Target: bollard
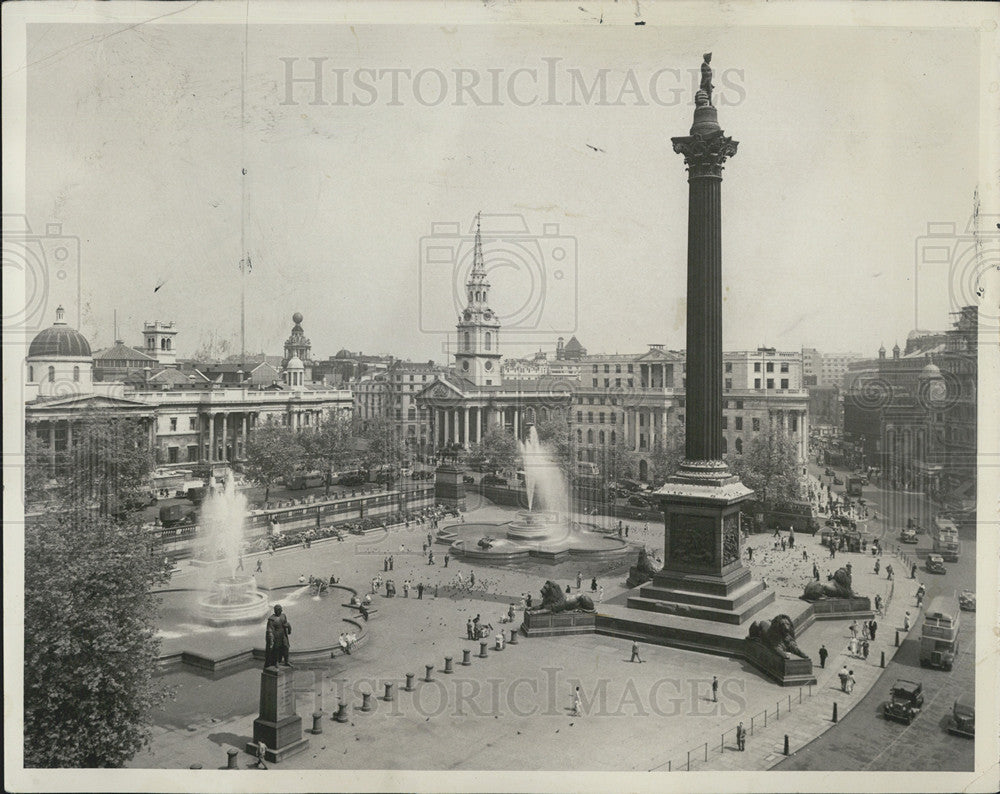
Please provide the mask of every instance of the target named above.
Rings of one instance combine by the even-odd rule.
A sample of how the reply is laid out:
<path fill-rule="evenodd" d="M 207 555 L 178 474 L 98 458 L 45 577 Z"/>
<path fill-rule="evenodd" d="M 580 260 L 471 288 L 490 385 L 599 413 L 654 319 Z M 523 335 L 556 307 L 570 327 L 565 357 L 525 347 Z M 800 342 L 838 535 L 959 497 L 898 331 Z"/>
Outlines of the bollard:
<path fill-rule="evenodd" d="M 233 770 L 238 769 L 238 760 L 239 750 L 231 748 L 227 750 L 227 770 Z"/>
<path fill-rule="evenodd" d="M 347 706 L 346 701 L 340 700 L 338 704 L 338 710 L 333 718 L 340 723 L 344 723 L 348 721 L 347 712 Z"/>
<path fill-rule="evenodd" d="M 787 756 L 790 754 L 789 741 L 789 737 L 786 733 L 784 736 L 784 755 Z"/>
<path fill-rule="evenodd" d="M 415 673 L 406 673 L 406 684 L 403 690 L 410 692 L 414 690 L 413 683 L 415 677 Z"/>
<path fill-rule="evenodd" d="M 453 658 L 449 656 L 445 656 L 445 667 L 443 672 L 446 674 L 453 674 L 453 668 L 452 664 L 453 662 Z"/>
<path fill-rule="evenodd" d="M 312 714 L 313 720 L 312 734 L 322 734 L 323 731 L 322 727 L 322 723 L 323 711 L 317 711 Z"/>
<path fill-rule="evenodd" d="M 791 710 L 792 702 L 791 695 L 788 695 L 788 706 L 787 710 L 789 711 Z M 800 695 L 801 697 L 801 693 L 800 691 Z"/>
<path fill-rule="evenodd" d="M 363 697 L 361 711 L 368 712 L 372 710 L 371 703 L 371 692 L 362 692 L 362 699 Z"/>
<path fill-rule="evenodd" d="M 803 703 L 802 702 L 802 688 L 800 685 L 799 690 L 799 704 Z"/>
<path fill-rule="evenodd" d="M 836 701 L 833 705 L 832 722 L 837 723 L 838 721 L 838 709 Z"/>
<path fill-rule="evenodd" d="M 389 682 L 384 683 L 385 692 L 384 697 L 384 701 L 389 702 L 393 702 L 393 683 Z"/>
<path fill-rule="evenodd" d="M 895 647 L 899 647 L 900 643 L 900 638 L 899 631 L 898 628 L 895 632 Z"/>
<path fill-rule="evenodd" d="M 779 701 L 777 702 L 776 703 L 776 720 L 780 720 L 780 701 Z"/>
<path fill-rule="evenodd" d="M 753 736 L 754 730 L 754 723 L 755 719 L 753 716 L 751 719 L 751 724 L 750 735 Z"/>
<path fill-rule="evenodd" d="M 724 748 L 725 734 L 723 733 L 721 737 L 720 746 L 720 753 L 724 753 Z"/>
<path fill-rule="evenodd" d="M 488 654 L 487 649 L 488 642 L 480 642 L 480 653 L 477 655 L 481 658 L 487 658 Z"/>
<path fill-rule="evenodd" d="M 672 771 L 672 761 L 668 760 L 668 772 Z"/>
<path fill-rule="evenodd" d="M 426 669 L 425 678 L 425 682 L 429 682 L 433 681 L 432 674 L 434 667 L 433 665 L 425 665 L 425 671 Z"/>
<path fill-rule="evenodd" d="M 459 663 L 463 665 L 463 666 L 467 666 L 471 665 L 471 650 L 467 649 L 463 649 L 463 660 Z"/>
<path fill-rule="evenodd" d="M 708 759 L 708 743 L 706 742 L 704 746 L 705 752 L 704 757 L 704 759 L 707 763 Z"/>
<path fill-rule="evenodd" d="M 690 771 L 690 751 L 687 751 L 687 771 Z"/>
<path fill-rule="evenodd" d="M 510 634 L 511 634 L 509 643 L 512 645 L 517 644 L 517 637 L 518 631 L 515 629 L 511 629 Z"/>

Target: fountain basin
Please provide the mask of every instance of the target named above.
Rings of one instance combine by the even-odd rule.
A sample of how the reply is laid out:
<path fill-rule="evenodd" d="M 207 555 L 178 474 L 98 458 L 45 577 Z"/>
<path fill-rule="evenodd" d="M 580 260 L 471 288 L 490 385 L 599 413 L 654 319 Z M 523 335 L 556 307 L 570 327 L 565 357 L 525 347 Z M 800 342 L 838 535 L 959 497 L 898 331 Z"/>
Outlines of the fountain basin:
<path fill-rule="evenodd" d="M 269 604 L 267 596 L 257 590 L 256 580 L 251 576 L 244 577 L 225 577 L 213 581 L 213 590 L 211 594 L 197 602 L 196 613 L 199 620 L 213 626 L 222 626 L 250 622 L 259 622 L 269 613 Z"/>
<path fill-rule="evenodd" d="M 518 511 L 516 518 L 507 524 L 506 537 L 511 540 L 535 541 L 558 542 L 567 539 L 571 531 L 570 523 L 561 519 L 559 513 L 552 511 L 529 511 Z"/>
<path fill-rule="evenodd" d="M 523 526 L 512 527 L 518 520 L 505 523 L 485 523 L 471 522 L 449 525 L 438 531 L 437 542 L 449 544 L 449 554 L 468 562 L 480 562 L 488 564 L 512 564 L 533 560 L 555 564 L 571 559 L 582 561 L 615 561 L 625 559 L 631 551 L 629 544 L 622 539 L 598 530 L 595 524 L 563 520 L 558 523 L 556 534 L 524 537 L 517 536 L 525 530 Z M 492 539 L 487 549 L 479 545 L 479 541 L 485 537 Z"/>

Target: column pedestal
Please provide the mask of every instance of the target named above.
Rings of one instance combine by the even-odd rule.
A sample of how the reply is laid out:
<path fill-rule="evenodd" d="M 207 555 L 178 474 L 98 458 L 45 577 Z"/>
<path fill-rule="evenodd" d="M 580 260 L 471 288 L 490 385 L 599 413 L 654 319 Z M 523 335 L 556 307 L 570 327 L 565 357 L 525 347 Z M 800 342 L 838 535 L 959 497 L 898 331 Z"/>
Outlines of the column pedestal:
<path fill-rule="evenodd" d="M 245 747 L 246 753 L 257 756 L 257 743 L 263 741 L 267 747 L 265 755 L 267 761 L 275 763 L 307 749 L 310 740 L 302 736 L 302 719 L 296 714 L 293 682 L 294 672 L 286 668 L 267 667 L 261 673 L 259 717 L 253 723 L 253 742 L 248 742 Z"/>

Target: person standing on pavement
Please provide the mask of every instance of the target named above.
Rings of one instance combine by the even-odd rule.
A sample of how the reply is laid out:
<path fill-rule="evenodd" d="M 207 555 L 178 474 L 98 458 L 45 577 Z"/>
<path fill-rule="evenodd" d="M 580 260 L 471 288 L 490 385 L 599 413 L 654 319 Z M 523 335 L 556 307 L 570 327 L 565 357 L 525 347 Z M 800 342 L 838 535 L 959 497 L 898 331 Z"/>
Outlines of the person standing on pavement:
<path fill-rule="evenodd" d="M 847 687 L 845 691 L 849 694 L 852 694 L 855 684 L 855 680 L 853 670 L 848 671 L 847 683 Z"/>
<path fill-rule="evenodd" d="M 422 599 L 423 596 L 424 586 L 422 582 L 417 584 L 418 599 Z"/>
<path fill-rule="evenodd" d="M 473 624 L 471 619 L 467 619 L 467 639 L 471 640 L 475 639 L 474 635 Z"/>
<path fill-rule="evenodd" d="M 712 685 L 711 683 L 712 693 L 712 698 L 713 702 L 717 702 L 717 698 L 718 688 L 719 685 L 717 676 L 713 676 Z"/>
<path fill-rule="evenodd" d="M 819 656 L 821 668 L 825 668 L 825 663 L 828 656 L 828 652 L 824 645 L 820 646 L 819 652 Z"/>
<path fill-rule="evenodd" d="M 577 575 L 576 576 L 576 587 L 578 590 L 581 589 L 582 585 L 582 572 L 578 571 Z"/>
<path fill-rule="evenodd" d="M 737 749 L 740 751 L 745 751 L 746 734 L 746 730 L 742 721 L 738 725 L 736 732 L 737 744 Z"/>
<path fill-rule="evenodd" d="M 849 672 L 846 663 L 839 672 L 838 677 L 841 683 L 841 687 L 843 692 L 847 692 Z"/>
<path fill-rule="evenodd" d="M 876 620 L 872 619 L 869 624 L 869 630 L 871 639 L 873 642 L 876 638 L 876 633 L 878 625 Z"/>
<path fill-rule="evenodd" d="M 631 651 L 631 655 L 630 662 L 635 662 L 642 663 L 642 660 L 639 655 L 639 649 L 637 641 L 633 640 Z"/>
<path fill-rule="evenodd" d="M 580 687 L 577 686 L 574 692 L 573 699 L 572 716 L 581 716 L 582 704 L 580 693 Z"/>
<path fill-rule="evenodd" d="M 591 590 L 592 592 L 596 592 L 598 588 L 596 577 L 592 578 L 591 586 Z"/>

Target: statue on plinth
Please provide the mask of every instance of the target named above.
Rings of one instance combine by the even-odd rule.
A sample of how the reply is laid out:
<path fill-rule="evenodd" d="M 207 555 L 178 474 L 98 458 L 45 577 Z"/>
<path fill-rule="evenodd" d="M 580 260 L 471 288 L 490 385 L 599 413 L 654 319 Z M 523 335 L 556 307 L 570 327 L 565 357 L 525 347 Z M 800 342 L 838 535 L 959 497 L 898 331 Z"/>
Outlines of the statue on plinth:
<path fill-rule="evenodd" d="M 660 571 L 652 562 L 645 547 L 640 549 L 636 565 L 630 568 L 629 576 L 626 583 L 628 587 L 632 588 L 645 583 L 651 581 L 654 575 Z"/>
<path fill-rule="evenodd" d="M 707 99 L 707 104 L 711 105 L 712 92 L 714 88 L 712 83 L 713 71 L 710 66 L 712 53 L 707 53 L 703 55 L 704 60 L 701 66 L 701 76 L 700 91 L 704 91 Z"/>
<path fill-rule="evenodd" d="M 826 584 L 816 581 L 809 582 L 805 588 L 802 598 L 808 601 L 816 601 L 831 598 L 841 598 L 846 599 L 855 597 L 852 587 L 852 579 L 851 572 L 845 567 L 837 570 L 830 578 L 830 583 Z"/>
<path fill-rule="evenodd" d="M 790 617 L 784 614 L 778 614 L 772 621 L 762 620 L 754 622 L 750 625 L 747 639 L 758 642 L 777 653 L 785 658 L 789 658 L 793 655 L 805 659 L 809 658 L 798 646 L 796 642 L 794 625 Z"/>
<path fill-rule="evenodd" d="M 595 608 L 592 600 L 589 596 L 582 594 L 573 597 L 567 598 L 559 586 L 551 580 L 547 580 L 541 590 L 542 601 L 539 605 L 528 608 L 527 612 L 545 612 L 556 613 L 572 611 L 594 612 Z"/>
<path fill-rule="evenodd" d="M 268 617 L 266 627 L 266 644 L 265 667 L 273 667 L 281 663 L 287 666 L 291 667 L 289 659 L 291 625 L 280 604 L 275 604 L 272 615 Z"/>

